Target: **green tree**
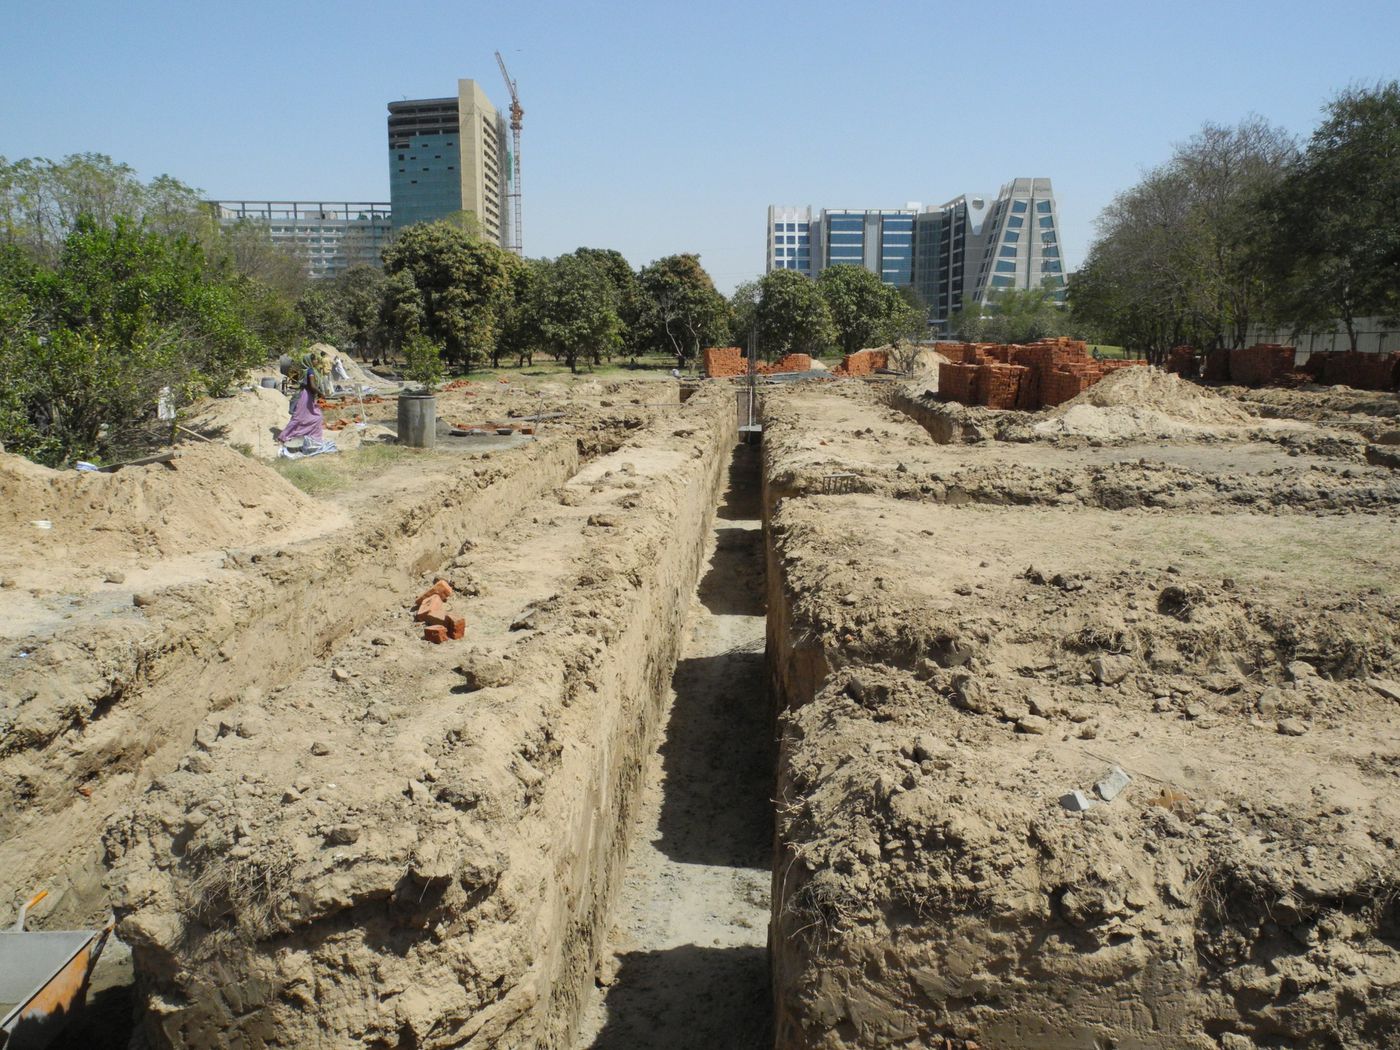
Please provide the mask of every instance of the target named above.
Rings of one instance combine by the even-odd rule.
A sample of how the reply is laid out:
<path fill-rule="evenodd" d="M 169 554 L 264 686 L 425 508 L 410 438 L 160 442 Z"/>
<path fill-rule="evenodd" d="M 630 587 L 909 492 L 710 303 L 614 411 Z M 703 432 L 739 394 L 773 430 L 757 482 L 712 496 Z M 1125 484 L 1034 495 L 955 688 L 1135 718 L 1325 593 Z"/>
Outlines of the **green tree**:
<path fill-rule="evenodd" d="M 1281 178 L 1297 151 L 1290 136 L 1256 118 L 1228 128 L 1207 123 L 1196 137 L 1176 147 L 1171 159 L 1114 200 L 1098 219 L 1098 234 L 1082 270 L 1070 283 L 1068 297 L 1076 317 L 1120 343 L 1145 349 L 1154 360 L 1182 341 L 1204 347 L 1242 345 L 1251 322 L 1259 320 L 1266 305 L 1264 271 L 1254 247 L 1258 237 L 1257 201 Z"/>
<path fill-rule="evenodd" d="M 972 342 L 1023 343 L 1068 334 L 1071 329 L 1069 314 L 1057 301 L 1057 288 L 1048 283 L 1037 289 L 1001 289 L 990 292 L 984 305 L 967 299 L 957 315 L 957 338 Z"/>
<path fill-rule="evenodd" d="M 379 267 L 366 264 L 358 264 L 349 267 L 334 279 L 334 287 L 347 347 L 362 357 L 374 356 L 384 347 L 386 340 L 381 319 L 381 312 L 386 280 L 384 273 Z"/>
<path fill-rule="evenodd" d="M 420 333 L 444 349 L 444 359 L 455 367 L 470 368 L 489 359 L 497 342 L 502 315 L 508 306 L 512 275 L 521 262 L 503 249 L 475 238 L 450 223 L 440 222 L 409 226 L 382 252 L 387 279 L 384 318 L 390 326 L 390 336 L 398 345 Z"/>
<path fill-rule="evenodd" d="M 639 282 L 642 299 L 640 325 L 642 346 L 675 355 L 678 368 L 684 368 L 687 361 L 696 359 L 704 346 L 718 344 L 728 337 L 729 328 L 727 303 L 717 290 L 696 254 L 677 254 L 657 260 L 640 271 Z"/>
<path fill-rule="evenodd" d="M 119 215 L 108 226 L 81 216 L 65 240 L 58 262 L 49 267 L 12 248 L 0 256 L 0 438 L 9 448 L 51 465 L 64 465 L 77 458 L 100 458 L 132 444 L 154 417 L 161 390 L 168 387 L 176 402 L 223 391 L 265 357 L 265 347 L 244 322 L 239 288 L 223 282 L 210 268 L 200 246 L 185 238 L 170 238 L 144 229 Z"/>
<path fill-rule="evenodd" d="M 539 267 L 531 284 L 529 307 L 535 330 L 544 348 L 577 373 L 580 360 L 592 365 L 613 354 L 620 347 L 621 325 L 616 309 L 613 287 L 592 259 L 569 253 Z"/>
<path fill-rule="evenodd" d="M 594 265 L 607 279 L 614 292 L 615 305 L 621 326 L 620 333 L 622 352 L 635 360 L 641 349 L 638 330 L 641 313 L 642 296 L 637 274 L 620 252 L 612 249 L 578 248 L 574 254 Z"/>
<path fill-rule="evenodd" d="M 837 265 L 823 270 L 817 280 L 817 286 L 827 305 L 836 333 L 836 341 L 843 354 L 851 354 L 865 347 L 880 345 L 913 335 L 921 328 L 920 315 L 914 305 L 895 288 L 882 282 L 877 274 L 856 265 Z"/>
<path fill-rule="evenodd" d="M 734 343 L 747 348 L 752 344 L 756 353 L 763 354 L 762 346 L 758 342 L 758 312 L 762 286 L 760 280 L 749 280 L 739 284 L 729 298 L 729 311 L 731 327 L 731 338 Z"/>
<path fill-rule="evenodd" d="M 837 336 L 826 301 L 815 282 L 795 270 L 775 270 L 761 278 L 757 319 L 762 353 L 771 359 L 795 352 L 803 352 L 815 356 L 836 342 Z"/>
<path fill-rule="evenodd" d="M 1354 351 L 1357 347 L 1356 319 L 1375 314 L 1393 322 L 1400 314 L 1400 80 L 1365 89 L 1351 89 L 1340 94 L 1329 104 L 1326 118 L 1313 134 L 1303 155 L 1281 183 L 1262 198 L 1260 229 L 1269 231 L 1260 252 L 1270 275 L 1274 315 L 1300 331 L 1341 321 Z"/>

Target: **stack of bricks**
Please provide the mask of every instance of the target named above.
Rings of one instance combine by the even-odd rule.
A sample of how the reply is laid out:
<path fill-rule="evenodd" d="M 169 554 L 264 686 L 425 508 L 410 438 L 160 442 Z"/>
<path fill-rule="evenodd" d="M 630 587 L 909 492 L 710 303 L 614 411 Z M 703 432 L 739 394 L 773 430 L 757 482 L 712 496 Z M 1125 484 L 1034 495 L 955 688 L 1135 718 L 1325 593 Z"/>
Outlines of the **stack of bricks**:
<path fill-rule="evenodd" d="M 1319 384 L 1344 385 L 1358 389 L 1375 390 L 1400 390 L 1400 352 L 1378 353 L 1343 352 L 1314 352 L 1300 369 Z"/>
<path fill-rule="evenodd" d="M 740 347 L 709 347 L 702 350 L 702 371 L 708 378 L 731 378 L 746 375 L 748 371 L 748 361 Z M 803 353 L 791 353 L 774 362 L 759 364 L 754 371 L 765 375 L 811 371 L 812 357 Z"/>
<path fill-rule="evenodd" d="M 1088 355 L 1083 341 L 1060 337 L 1023 345 L 938 343 L 934 348 L 953 363 L 940 365 L 940 395 L 944 400 L 997 408 L 1030 411 L 1059 404 L 1079 394 L 1116 369 L 1146 364 L 1138 361 L 1097 361 Z"/>
<path fill-rule="evenodd" d="M 707 347 L 702 350 L 702 372 L 709 378 L 727 378 L 747 374 L 747 362 L 743 355 L 742 349 L 738 347 Z"/>
<path fill-rule="evenodd" d="M 1164 368 L 1166 372 L 1191 378 L 1195 378 L 1199 374 L 1200 362 L 1200 357 L 1195 348 L 1187 345 L 1170 348 L 1168 353 Z"/>
<path fill-rule="evenodd" d="M 1234 382 L 1249 386 L 1262 386 L 1277 382 L 1294 371 L 1295 352 L 1293 347 L 1279 344 L 1257 344 L 1251 347 L 1232 348 L 1228 353 L 1229 378 Z"/>
<path fill-rule="evenodd" d="M 1207 382 L 1227 382 L 1231 379 L 1230 360 L 1230 350 L 1223 348 L 1215 348 L 1205 352 L 1204 361 L 1200 377 Z"/>
<path fill-rule="evenodd" d="M 839 366 L 832 371 L 834 375 L 853 377 L 871 375 L 878 369 L 888 368 L 888 352 L 878 349 L 865 349 L 853 354 L 846 355 Z"/>
<path fill-rule="evenodd" d="M 758 365 L 757 372 L 765 375 L 800 372 L 806 372 L 811 370 L 812 359 L 809 355 L 800 353 L 794 353 L 786 355 L 775 362 Z"/>
<path fill-rule="evenodd" d="M 440 644 L 450 639 L 459 640 L 465 637 L 465 618 L 447 613 L 446 603 L 453 593 L 451 586 L 444 580 L 439 579 L 426 591 L 421 594 L 415 603 L 415 622 L 424 624 L 423 640 Z"/>

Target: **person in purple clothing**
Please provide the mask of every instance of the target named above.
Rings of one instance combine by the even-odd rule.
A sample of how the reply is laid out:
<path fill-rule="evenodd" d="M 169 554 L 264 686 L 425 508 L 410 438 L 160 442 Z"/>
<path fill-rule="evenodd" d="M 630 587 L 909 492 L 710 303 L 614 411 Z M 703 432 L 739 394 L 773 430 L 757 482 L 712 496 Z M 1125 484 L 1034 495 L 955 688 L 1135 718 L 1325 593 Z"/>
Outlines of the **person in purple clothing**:
<path fill-rule="evenodd" d="M 300 388 L 292 404 L 290 421 L 277 436 L 278 442 L 284 445 L 298 438 L 304 439 L 302 447 L 319 445 L 322 439 L 324 418 L 317 402 L 322 396 L 313 356 L 307 353 L 300 359 L 304 374 Z"/>

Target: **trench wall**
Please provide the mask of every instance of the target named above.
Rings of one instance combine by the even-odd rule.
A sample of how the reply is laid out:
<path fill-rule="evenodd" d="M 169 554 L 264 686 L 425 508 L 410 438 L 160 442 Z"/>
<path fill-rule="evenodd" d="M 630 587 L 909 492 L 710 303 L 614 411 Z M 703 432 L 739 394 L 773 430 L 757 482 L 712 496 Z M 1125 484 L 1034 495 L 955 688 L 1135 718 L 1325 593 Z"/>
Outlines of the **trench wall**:
<path fill-rule="evenodd" d="M 229 553 L 219 580 L 158 591 L 139 617 L 116 619 L 88 631 L 78 643 L 64 637 L 36 640 L 6 688 L 14 693 L 16 714 L 0 747 L 0 863 L 16 885 L 47 885 L 56 900 L 49 915 L 55 922 L 94 922 L 110 910 L 101 886 L 101 828 L 185 753 L 201 719 L 300 671 L 413 586 L 423 569 L 457 552 L 463 544 L 501 528 L 534 496 L 563 482 L 578 469 L 579 453 L 574 437 L 559 435 L 495 457 L 465 462 L 455 475 L 418 498 L 335 535 L 292 546 Z"/>
<path fill-rule="evenodd" d="M 569 1047 L 585 988 L 591 983 L 625 858 L 625 834 L 680 642 L 736 428 L 732 394 L 700 391 L 674 416 L 592 464 L 524 514 L 568 537 L 568 572 L 510 597 L 530 609 L 521 628 L 480 650 L 511 670 L 499 683 L 470 691 L 440 667 L 450 657 L 429 645 L 403 651 L 412 693 L 400 696 L 386 727 L 394 743 L 369 742 L 360 717 L 347 718 L 334 695 L 293 687 L 286 696 L 229 712 L 233 728 L 161 779 L 128 826 L 114 827 L 108 837 L 121 934 L 133 947 L 141 987 L 150 1002 L 147 1035 L 158 1046 Z M 203 888 L 258 885 L 268 879 L 264 857 L 287 857 L 277 875 L 276 906 L 248 921 L 250 900 L 197 906 Z M 315 782 L 330 781 L 339 792 L 299 798 L 308 733 L 330 741 Z M 491 543 L 444 563 L 446 575 L 487 578 Z M 280 724 L 278 740 L 242 741 L 240 726 L 250 720 Z M 207 801 L 217 784 L 246 800 L 237 813 Z M 249 787 L 245 770 L 248 751 L 261 748 L 266 774 Z M 560 542 L 546 526 L 523 542 L 555 550 Z"/>
<path fill-rule="evenodd" d="M 1376 696 L 1322 638 L 1301 639 L 1321 618 L 1291 619 L 1291 597 L 1241 575 L 1213 593 L 1218 622 L 1141 609 L 1133 592 L 1154 576 L 1133 560 L 1077 554 L 1054 539 L 1069 528 L 1124 530 L 1118 542 L 1138 554 L 1153 549 L 1153 515 L 1079 510 L 1050 521 L 1033 510 L 919 505 L 912 491 L 822 492 L 817 471 L 790 468 L 782 450 L 802 455 L 801 416 L 773 407 L 765 419 L 764 507 L 769 618 L 768 665 L 779 729 L 770 953 L 778 1050 L 838 1050 L 899 1045 L 1020 1048 L 1132 1047 L 1138 1050 L 1393 1045 L 1396 912 L 1380 871 L 1395 868 L 1395 848 L 1376 837 L 1393 819 L 1386 791 L 1346 753 L 1355 725 L 1378 714 Z M 1118 759 L 1141 776 L 1126 796 L 1080 816 L 1058 802 L 1068 786 L 1090 786 Z M 1150 624 L 1152 657 L 1100 649 L 1083 631 L 1099 621 Z M 1318 762 L 1315 775 L 1367 804 L 1337 807 L 1259 767 L 1287 768 L 1290 762 Z M 1297 750 L 1269 714 L 1282 696 L 1318 721 Z M 1375 629 L 1345 593 L 1330 598 L 1341 633 L 1354 642 Z M 1320 876 L 1314 865 L 1319 834 L 1344 842 L 1354 861 Z M 1067 573 L 1056 584 L 1023 568 L 1029 551 L 1051 549 Z M 1176 566 L 1160 580 L 1204 594 L 1220 582 Z M 1289 663 L 1300 651 L 1336 680 L 1314 685 Z M 1385 641 L 1362 660 L 1393 666 L 1394 650 Z M 1199 645 L 1217 629 L 1230 638 L 1225 655 Z M 1327 722 L 1327 703 L 1348 714 Z"/>

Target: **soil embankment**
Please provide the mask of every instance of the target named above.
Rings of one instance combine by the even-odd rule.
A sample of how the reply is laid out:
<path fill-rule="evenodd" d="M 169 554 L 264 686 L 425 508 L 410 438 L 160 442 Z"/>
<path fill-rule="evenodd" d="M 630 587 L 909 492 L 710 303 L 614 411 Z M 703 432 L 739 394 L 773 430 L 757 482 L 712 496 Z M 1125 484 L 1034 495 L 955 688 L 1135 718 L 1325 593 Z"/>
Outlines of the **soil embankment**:
<path fill-rule="evenodd" d="M 1400 870 L 1395 760 L 1400 751 L 1400 714 L 1391 695 L 1400 665 L 1400 587 L 1395 502 L 1356 494 L 1388 491 L 1385 473 L 1342 459 L 1265 466 L 1227 445 L 1147 452 L 1097 469 L 1146 479 L 1187 453 L 1203 485 L 1190 507 L 1164 513 L 1144 499 L 1105 504 L 1080 489 L 1071 461 L 1110 450 L 1017 446 L 1003 465 L 1001 444 L 941 447 L 858 392 L 774 394 L 765 409 L 771 668 L 781 702 L 773 951 L 777 1047 L 830 1049 L 900 1044 L 1011 1048 L 1392 1045 L 1400 1014 L 1395 873 Z M 1339 480 L 1325 507 L 1249 506 L 1233 499 L 1241 489 L 1309 490 L 1324 477 Z M 1014 505 L 949 496 L 951 471 L 979 472 L 986 493 L 995 469 L 1023 498 Z"/>
<path fill-rule="evenodd" d="M 146 1032 L 157 1046 L 243 1045 L 561 1046 L 569 1043 L 605 937 L 641 776 L 671 676 L 735 424 L 730 397 L 703 393 L 595 461 L 437 569 L 455 587 L 454 608 L 468 618 L 468 649 L 424 645 L 399 610 L 376 615 L 325 661 L 202 724 L 180 769 L 159 778 L 130 821 L 108 835 L 121 925 L 150 1005 Z"/>
<path fill-rule="evenodd" d="M 74 606 L 69 615 L 11 643 L 0 660 L 5 726 L 0 752 L 0 862 L 14 887 L 45 885 L 55 900 L 42 917 L 48 925 L 99 922 L 112 906 L 103 888 L 102 828 L 125 813 L 156 778 L 174 769 L 206 716 L 271 691 L 336 645 L 415 584 L 425 567 L 509 522 L 534 495 L 565 480 L 579 466 L 576 442 L 563 435 L 482 461 L 464 461 L 432 487 L 328 536 L 295 544 L 216 549 L 200 580 L 134 592 L 133 582 L 113 582 Z M 134 520 L 143 516 L 140 508 L 167 499 L 159 473 L 136 486 Z M 266 484 L 303 509 L 306 500 L 273 474 Z M 234 452 L 222 455 L 264 472 Z M 209 454 L 200 448 L 190 456 L 196 465 Z M 119 519 L 103 503 L 104 522 Z M 198 480 L 181 478 L 186 490 Z"/>

